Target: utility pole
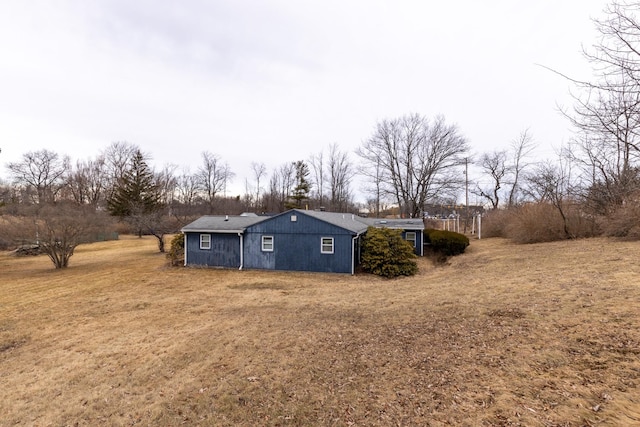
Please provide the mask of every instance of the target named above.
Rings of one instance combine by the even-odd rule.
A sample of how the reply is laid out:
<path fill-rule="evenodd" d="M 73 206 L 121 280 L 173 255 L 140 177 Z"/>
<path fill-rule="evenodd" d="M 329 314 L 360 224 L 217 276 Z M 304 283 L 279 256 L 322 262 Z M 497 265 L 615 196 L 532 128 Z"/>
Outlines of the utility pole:
<path fill-rule="evenodd" d="M 467 231 L 467 228 L 469 216 L 469 190 L 468 167 L 468 157 L 465 157 L 465 212 L 464 233 L 468 232 Z"/>

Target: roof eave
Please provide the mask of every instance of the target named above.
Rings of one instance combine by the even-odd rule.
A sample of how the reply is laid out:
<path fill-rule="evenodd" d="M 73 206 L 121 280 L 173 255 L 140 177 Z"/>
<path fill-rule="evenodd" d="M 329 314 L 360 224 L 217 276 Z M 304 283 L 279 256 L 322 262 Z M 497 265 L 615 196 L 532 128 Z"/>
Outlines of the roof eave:
<path fill-rule="evenodd" d="M 245 229 L 231 230 L 227 230 L 205 229 L 188 229 L 182 228 L 181 232 L 208 233 L 220 233 L 233 234 L 244 233 Z"/>

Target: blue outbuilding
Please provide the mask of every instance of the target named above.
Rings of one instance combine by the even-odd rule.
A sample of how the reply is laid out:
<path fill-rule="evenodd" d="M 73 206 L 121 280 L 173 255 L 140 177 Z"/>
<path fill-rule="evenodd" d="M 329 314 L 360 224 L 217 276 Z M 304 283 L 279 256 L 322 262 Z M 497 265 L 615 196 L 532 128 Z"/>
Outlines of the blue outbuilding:
<path fill-rule="evenodd" d="M 363 218 L 353 214 L 302 210 L 295 209 L 274 216 L 264 217 L 253 215 L 229 216 L 204 216 L 181 229 L 185 235 L 185 265 L 198 265 L 215 267 L 346 273 L 353 274 L 360 261 L 361 242 L 369 226 L 401 229 L 404 238 L 413 244 L 417 255 L 422 255 L 423 221 L 416 219 L 391 219 L 387 220 Z"/>
<path fill-rule="evenodd" d="M 243 236 L 247 227 L 265 219 L 256 215 L 244 215 L 240 216 L 204 216 L 182 228 L 185 238 L 185 265 L 233 268 L 242 268 L 243 262 Z"/>

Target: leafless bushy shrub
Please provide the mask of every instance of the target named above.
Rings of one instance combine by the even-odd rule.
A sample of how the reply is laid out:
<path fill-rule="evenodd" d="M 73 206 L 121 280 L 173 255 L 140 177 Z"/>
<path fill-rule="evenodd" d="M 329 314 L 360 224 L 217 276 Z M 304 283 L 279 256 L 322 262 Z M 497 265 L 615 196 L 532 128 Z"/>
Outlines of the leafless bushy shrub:
<path fill-rule="evenodd" d="M 490 211 L 482 217 L 482 236 L 486 238 L 495 237 L 507 237 L 506 230 L 506 226 L 513 210 L 514 209 L 498 209 Z"/>
<path fill-rule="evenodd" d="M 586 214 L 583 210 L 581 205 L 569 210 L 569 226 L 574 238 L 583 238 L 594 237 L 602 234 L 602 230 L 594 216 Z"/>
<path fill-rule="evenodd" d="M 600 222 L 604 235 L 612 237 L 618 237 L 630 240 L 640 240 L 640 203 L 627 203 L 614 210 L 611 214 L 606 217 L 603 217 Z"/>
<path fill-rule="evenodd" d="M 114 224 L 115 232 L 120 235 L 133 234 L 135 234 L 135 230 L 133 230 L 133 229 L 130 224 L 129 224 L 124 221 L 119 221 Z"/>
<path fill-rule="evenodd" d="M 565 207 L 564 212 L 566 217 L 569 234 L 565 233 L 562 217 L 557 208 L 550 204 L 544 203 L 528 204 L 506 211 L 506 216 L 503 220 L 506 237 L 518 243 L 534 243 L 564 240 L 568 238 L 591 237 L 597 233 L 594 221 L 582 213 L 578 206 Z"/>
<path fill-rule="evenodd" d="M 517 208 L 509 210 L 509 215 L 504 225 L 506 237 L 518 243 L 534 243 L 566 239 L 563 229 L 562 218 L 556 209 L 551 204 L 537 203 L 535 204 L 526 204 Z"/>

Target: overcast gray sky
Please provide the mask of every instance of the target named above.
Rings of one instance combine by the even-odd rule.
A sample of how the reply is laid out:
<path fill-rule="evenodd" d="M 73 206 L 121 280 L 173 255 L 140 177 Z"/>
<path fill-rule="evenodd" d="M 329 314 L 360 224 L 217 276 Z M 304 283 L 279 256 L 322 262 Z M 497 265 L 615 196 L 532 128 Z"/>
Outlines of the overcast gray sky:
<path fill-rule="evenodd" d="M 592 18 L 602 16 L 605 0 L 478 1 L 384 0 L 179 0 L 50 0 L 0 0 L 0 176 L 7 177 L 5 163 L 18 160 L 24 152 L 47 148 L 75 159 L 93 157 L 113 141 L 129 141 L 152 155 L 155 167 L 171 163 L 196 169 L 204 149 L 220 155 L 236 174 L 232 192 L 241 193 L 252 161 L 264 162 L 269 170 L 285 162 L 304 159 L 333 143 L 350 152 L 368 138 L 379 120 L 416 112 L 431 118 L 439 113 L 458 125 L 476 153 L 501 148 L 528 128 L 541 147 L 539 156 L 551 156 L 553 148 L 571 139 L 570 127 L 557 111 L 557 104 L 570 106 L 568 82 L 535 64 L 542 64 L 576 77 L 588 78 L 591 71 L 581 55 L 582 46 L 592 45 L 597 36 Z"/>

